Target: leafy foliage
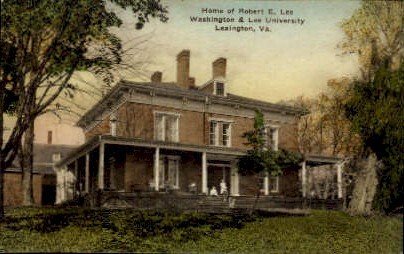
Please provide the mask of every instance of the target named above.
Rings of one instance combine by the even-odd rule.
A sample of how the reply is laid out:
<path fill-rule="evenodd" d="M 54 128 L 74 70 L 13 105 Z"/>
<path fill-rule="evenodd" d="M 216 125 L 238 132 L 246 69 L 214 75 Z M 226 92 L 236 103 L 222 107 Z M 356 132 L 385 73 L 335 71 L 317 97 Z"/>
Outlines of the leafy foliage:
<path fill-rule="evenodd" d="M 282 149 L 278 151 L 273 150 L 272 148 L 266 145 L 265 128 L 264 115 L 258 110 L 256 110 L 256 115 L 254 121 L 254 129 L 243 134 L 243 137 L 247 139 L 246 145 L 250 146 L 252 148 L 246 152 L 248 153 L 241 157 L 238 162 L 238 170 L 241 175 L 251 175 L 263 173 L 268 173 L 274 176 L 276 176 L 280 174 L 283 168 L 297 165 L 298 163 L 302 161 L 302 156 L 298 153 L 289 151 Z"/>
<path fill-rule="evenodd" d="M 403 41 L 404 31 L 403 27 L 404 3 L 401 1 L 371 1 L 367 0 L 361 2 L 361 7 L 357 9 L 351 17 L 341 23 L 341 27 L 345 35 L 345 37 L 340 46 L 345 54 L 357 54 L 359 62 L 362 77 L 362 80 L 370 81 L 382 60 L 389 60 L 392 65 L 396 65 L 403 53 Z"/>
<path fill-rule="evenodd" d="M 21 144 L 22 136 L 33 123 L 37 116 L 48 111 L 54 112 L 60 110 L 61 105 L 54 102 L 62 95 L 72 97 L 79 88 L 69 82 L 74 72 L 83 70 L 90 71 L 102 78 L 105 83 L 112 84 L 115 78 L 112 67 L 121 64 L 124 52 L 120 38 L 114 34 L 112 29 L 120 26 L 122 21 L 117 12 L 128 8 L 137 21 L 135 29 L 141 29 L 150 18 L 158 19 L 163 22 L 167 21 L 167 9 L 157 0 L 62 0 L 58 1 L 48 0 L 5 0 L 0 2 L 1 7 L 0 46 L 0 154 L 0 220 L 3 216 L 3 179 L 2 175 L 3 169 L 9 167 L 13 161 Z M 4 113 L 14 114 L 16 121 L 6 142 L 4 142 Z"/>
<path fill-rule="evenodd" d="M 382 160 L 384 165 L 383 169 L 378 171 L 378 178 L 379 182 L 375 206 L 378 208 L 388 212 L 401 205 L 404 198 L 404 158 L 403 154 L 404 148 L 404 65 L 403 63 L 397 71 L 391 71 L 387 63 L 376 71 L 374 79 L 369 82 L 356 82 L 353 88 L 353 95 L 346 108 L 346 113 L 348 117 L 352 122 L 354 130 L 360 134 L 366 147 L 376 154 L 377 158 Z"/>

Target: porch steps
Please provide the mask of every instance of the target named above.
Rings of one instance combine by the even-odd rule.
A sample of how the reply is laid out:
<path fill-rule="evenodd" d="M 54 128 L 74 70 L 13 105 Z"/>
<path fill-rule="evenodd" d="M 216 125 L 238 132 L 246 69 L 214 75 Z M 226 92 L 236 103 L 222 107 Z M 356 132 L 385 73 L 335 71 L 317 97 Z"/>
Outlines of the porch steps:
<path fill-rule="evenodd" d="M 223 197 L 219 197 L 205 196 L 206 197 L 201 197 L 201 198 L 198 203 L 198 211 L 209 213 L 227 213 L 231 212 L 231 210 L 229 206 L 229 202 L 225 199 Z"/>

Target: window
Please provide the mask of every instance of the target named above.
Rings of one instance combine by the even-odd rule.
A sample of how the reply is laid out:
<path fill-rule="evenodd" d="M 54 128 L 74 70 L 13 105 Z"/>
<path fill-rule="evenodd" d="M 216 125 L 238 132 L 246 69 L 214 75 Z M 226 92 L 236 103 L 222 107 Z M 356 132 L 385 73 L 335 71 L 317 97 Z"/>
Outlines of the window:
<path fill-rule="evenodd" d="M 210 132 L 209 139 L 209 143 L 210 145 L 231 147 L 231 124 L 228 122 L 221 121 L 217 120 L 211 120 L 210 123 L 210 129 L 209 134 Z"/>
<path fill-rule="evenodd" d="M 224 83 L 218 82 L 216 84 L 216 95 L 223 96 L 224 96 Z"/>
<path fill-rule="evenodd" d="M 110 116 L 110 133 L 112 136 L 116 136 L 117 120 L 115 112 L 114 114 L 113 112 Z"/>
<path fill-rule="evenodd" d="M 228 123 L 223 123 L 222 126 L 222 145 L 225 146 L 230 146 L 230 124 Z"/>
<path fill-rule="evenodd" d="M 218 126 L 217 122 L 211 121 L 210 124 L 210 137 L 209 135 L 210 139 L 209 144 L 212 145 L 218 145 L 218 136 L 217 134 Z"/>
<path fill-rule="evenodd" d="M 61 153 L 53 153 L 52 156 L 52 161 L 55 162 L 60 160 L 61 158 Z"/>
<path fill-rule="evenodd" d="M 269 192 L 278 192 L 279 190 L 279 178 L 278 176 L 274 177 L 272 176 L 268 178 L 269 183 L 268 184 Z"/>
<path fill-rule="evenodd" d="M 52 131 L 48 131 L 47 142 L 47 144 L 52 144 Z"/>
<path fill-rule="evenodd" d="M 275 127 L 267 126 L 264 133 L 267 145 L 269 147 L 275 151 L 279 150 L 278 149 L 278 127 Z"/>
<path fill-rule="evenodd" d="M 157 112 L 159 113 L 155 113 L 155 139 L 159 141 L 178 142 L 179 140 L 179 116 L 178 114 L 170 113 L 163 113 Z"/>
<path fill-rule="evenodd" d="M 270 193 L 275 193 L 279 192 L 279 176 L 275 176 L 267 175 L 264 174 L 260 176 L 260 192 L 265 195 L 267 195 Z"/>
<path fill-rule="evenodd" d="M 162 188 L 179 189 L 179 157 L 173 156 L 166 156 L 162 155 L 164 156 L 160 156 L 159 171 L 159 184 Z"/>

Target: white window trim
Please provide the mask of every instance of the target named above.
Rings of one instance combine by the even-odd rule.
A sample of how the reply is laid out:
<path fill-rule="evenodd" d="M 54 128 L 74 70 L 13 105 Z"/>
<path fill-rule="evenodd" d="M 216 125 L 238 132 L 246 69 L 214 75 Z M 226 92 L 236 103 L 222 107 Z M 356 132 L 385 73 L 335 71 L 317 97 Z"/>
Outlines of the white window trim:
<path fill-rule="evenodd" d="M 227 95 L 225 82 L 224 81 L 220 81 L 216 80 L 213 83 L 213 94 L 219 96 L 225 96 Z M 217 83 L 222 83 L 223 85 L 223 95 L 218 95 L 217 92 Z"/>
<path fill-rule="evenodd" d="M 279 176 L 269 176 L 269 178 L 275 178 L 276 182 L 276 188 L 274 189 L 270 189 L 269 192 L 274 193 L 278 193 L 279 191 Z"/>
<path fill-rule="evenodd" d="M 228 137 L 229 137 L 227 145 L 223 145 L 222 143 L 222 146 L 227 147 L 231 147 L 231 142 L 232 144 L 231 140 L 232 134 L 231 136 L 232 132 L 232 124 L 227 122 L 222 122 L 222 140 L 224 135 L 223 130 L 223 123 L 228 124 L 229 126 L 228 133 Z"/>
<path fill-rule="evenodd" d="M 116 112 L 112 112 L 109 117 L 110 129 L 110 135 L 115 136 L 117 135 L 117 119 Z"/>
<path fill-rule="evenodd" d="M 210 146 L 225 147 L 231 147 L 232 143 L 232 126 L 234 122 L 234 120 L 230 120 L 218 118 L 209 118 L 209 144 Z M 229 124 L 229 141 L 227 145 L 226 146 L 222 144 L 219 143 L 219 135 L 222 136 L 222 143 L 223 141 L 223 123 L 228 124 Z M 210 141 L 210 126 L 211 122 L 215 122 L 216 123 L 215 132 L 215 144 L 211 144 Z M 219 124 L 222 125 L 222 133 L 219 133 Z"/>
<path fill-rule="evenodd" d="M 176 116 L 176 127 L 175 140 L 171 142 L 179 142 L 179 135 L 180 129 L 179 131 L 180 126 L 179 125 L 181 114 L 174 112 L 156 111 L 153 112 L 154 126 L 154 140 L 161 141 L 165 141 L 166 137 L 165 123 L 165 119 L 166 115 Z M 158 114 L 162 115 L 163 127 L 162 132 L 163 140 L 157 140 L 157 126 L 156 115 L 160 115 Z"/>
<path fill-rule="evenodd" d="M 265 127 L 265 134 L 266 144 L 269 145 L 268 143 L 269 141 L 267 137 L 268 131 L 268 129 L 270 129 L 274 130 L 272 138 L 274 141 L 273 147 L 271 148 L 275 151 L 278 151 L 279 137 L 279 130 L 280 126 L 278 125 L 266 124 Z"/>
<path fill-rule="evenodd" d="M 215 146 L 219 146 L 219 125 L 217 121 L 209 121 L 209 145 Z M 212 132 L 211 131 L 211 124 L 214 123 L 215 123 L 214 132 L 214 144 L 211 143 L 211 136 L 210 136 Z"/>
<path fill-rule="evenodd" d="M 180 188 L 179 177 L 179 170 L 180 156 L 170 155 L 160 155 L 159 158 L 160 162 L 163 160 L 163 163 L 160 163 L 159 164 L 160 175 L 160 177 L 159 182 L 162 178 L 164 182 L 165 176 L 165 172 L 164 168 L 164 159 L 167 159 L 176 161 L 176 165 L 175 169 L 176 177 L 174 185 L 173 184 L 174 189 L 178 189 Z M 163 186 L 165 183 L 163 182 L 162 184 L 160 181 L 159 186 Z M 163 169 L 162 171 L 161 169 Z M 168 173 L 169 175 L 169 172 Z"/>

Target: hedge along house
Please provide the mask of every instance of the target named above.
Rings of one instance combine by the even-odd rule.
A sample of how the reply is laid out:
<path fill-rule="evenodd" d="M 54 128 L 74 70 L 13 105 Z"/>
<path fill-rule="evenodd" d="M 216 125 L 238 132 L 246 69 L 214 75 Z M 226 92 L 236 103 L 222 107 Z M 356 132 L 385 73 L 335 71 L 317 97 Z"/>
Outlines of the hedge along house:
<path fill-rule="evenodd" d="M 58 163 L 58 174 L 72 176 L 70 182 L 64 182 L 58 190 L 59 202 L 73 198 L 76 194 L 93 193 L 100 190 L 107 192 L 164 192 L 171 189 L 179 193 L 188 193 L 209 194 L 214 186 L 220 193 L 220 181 L 224 181 L 231 196 L 255 195 L 256 185 L 254 177 L 238 175 L 236 166 L 238 157 L 244 154 L 248 148 L 242 135 L 253 128 L 255 109 L 261 110 L 265 116 L 267 144 L 276 150 L 280 147 L 291 150 L 298 150 L 297 129 L 298 118 L 306 112 L 299 108 L 264 102 L 228 93 L 227 89 L 229 85 L 226 79 L 226 58 L 219 58 L 212 63 L 212 79 L 200 86 L 195 86 L 195 79 L 190 76 L 190 50 L 184 50 L 177 55 L 177 83 L 162 83 L 162 72 L 155 72 L 151 78 L 151 82 L 141 83 L 122 81 L 118 84 L 80 119 L 77 125 L 83 128 L 87 142 Z M 294 196 L 300 197 L 306 193 L 305 175 L 307 162 L 301 169 L 285 169 L 281 177 L 262 176 L 262 194 L 267 195 Z M 317 156 L 317 162 L 336 164 L 335 160 L 327 161 Z M 338 170 L 338 180 L 342 170 Z"/>

